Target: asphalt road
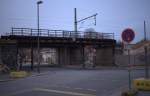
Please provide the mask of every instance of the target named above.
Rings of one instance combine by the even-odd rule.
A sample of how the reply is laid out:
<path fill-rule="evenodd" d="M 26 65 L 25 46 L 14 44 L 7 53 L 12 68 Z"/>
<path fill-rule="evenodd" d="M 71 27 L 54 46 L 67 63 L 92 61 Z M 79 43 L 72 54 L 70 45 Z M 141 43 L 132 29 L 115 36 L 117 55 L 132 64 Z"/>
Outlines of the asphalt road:
<path fill-rule="evenodd" d="M 38 76 L 30 76 L 25 78 L 19 79 L 12 81 L 4 82 L 0 82 L 0 96 L 120 96 L 120 92 L 128 89 L 128 71 L 126 70 L 120 70 L 116 69 L 108 70 L 87 70 L 63 69 L 52 69 L 54 70 L 49 69 L 51 70 L 45 72 Z M 132 79 L 135 78 L 143 77 L 144 75 L 144 71 L 142 70 L 133 70 L 131 73 Z"/>

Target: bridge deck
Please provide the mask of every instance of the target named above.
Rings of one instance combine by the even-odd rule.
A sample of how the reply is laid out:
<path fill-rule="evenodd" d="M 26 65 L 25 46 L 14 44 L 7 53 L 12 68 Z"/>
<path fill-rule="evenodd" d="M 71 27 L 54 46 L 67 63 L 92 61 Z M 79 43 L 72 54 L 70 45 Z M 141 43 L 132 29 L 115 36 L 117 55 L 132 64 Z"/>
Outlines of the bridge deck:
<path fill-rule="evenodd" d="M 12 28 L 11 32 L 5 34 L 8 36 L 9 35 L 25 36 L 30 36 L 35 37 L 33 36 L 48 37 L 60 37 L 75 38 L 73 37 L 78 38 L 89 38 L 104 39 L 114 39 L 114 33 L 108 33 L 92 32 L 88 32 L 76 31 L 78 32 L 73 31 L 61 30 L 55 30 L 43 29 L 39 29 L 23 28 Z"/>
<path fill-rule="evenodd" d="M 59 46 L 70 46 L 89 45 L 104 46 L 113 46 L 115 44 L 114 35 L 113 33 L 108 33 L 90 32 L 79 32 L 60 30 L 55 30 L 41 29 L 37 30 L 39 29 L 22 28 L 12 28 L 12 32 L 5 34 L 7 35 L 1 36 L 1 39 L 6 40 L 10 40 L 8 41 L 15 40 L 17 42 L 18 46 L 26 47 L 30 47 L 31 45 L 36 47 L 37 45 L 37 41 L 38 37 L 40 41 L 40 46 L 42 47 Z"/>

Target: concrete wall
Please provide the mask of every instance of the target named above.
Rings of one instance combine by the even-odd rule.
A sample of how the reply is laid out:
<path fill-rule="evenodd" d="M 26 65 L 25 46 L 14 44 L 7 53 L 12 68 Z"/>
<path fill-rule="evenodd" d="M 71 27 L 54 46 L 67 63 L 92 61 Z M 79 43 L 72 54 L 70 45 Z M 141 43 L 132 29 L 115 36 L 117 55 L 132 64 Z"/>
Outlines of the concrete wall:
<path fill-rule="evenodd" d="M 71 48 L 70 51 L 70 62 L 71 60 L 70 64 L 73 65 L 82 65 L 83 63 L 83 56 L 84 56 L 82 52 L 83 49 L 81 48 Z"/>
<path fill-rule="evenodd" d="M 93 56 L 89 58 L 89 57 L 86 51 L 84 47 L 84 51 L 83 53 L 83 48 L 60 48 L 58 49 L 59 57 L 59 63 L 61 66 L 70 65 L 79 65 L 81 66 L 85 64 L 85 66 L 90 66 L 91 64 L 91 68 L 93 64 L 96 64 L 98 66 L 110 66 L 114 65 L 113 58 L 114 58 L 113 55 L 113 49 L 111 48 L 100 48 L 96 49 L 95 55 L 91 55 L 93 54 L 91 52 L 90 56 Z M 88 59 L 93 58 L 90 60 Z M 88 62 L 89 61 L 91 62 Z"/>
<path fill-rule="evenodd" d="M 83 63 L 82 64 L 83 60 L 82 48 L 58 48 L 58 52 L 59 64 L 60 66 L 71 65 L 82 65 Z"/>
<path fill-rule="evenodd" d="M 146 56 L 142 55 L 131 55 L 130 58 L 130 64 L 134 65 L 132 66 L 136 66 L 141 65 L 139 66 L 144 65 L 145 65 L 145 61 L 144 57 Z M 115 55 L 115 64 L 119 66 L 128 66 L 129 64 L 129 59 L 128 55 Z M 150 53 L 148 56 L 148 63 L 150 63 L 150 58 L 149 60 L 150 56 Z"/>
<path fill-rule="evenodd" d="M 0 64 L 2 64 L 1 55 L 2 55 L 1 50 L 1 46 L 0 49 Z"/>
<path fill-rule="evenodd" d="M 56 48 L 56 56 L 57 54 L 56 58 L 58 61 L 58 66 L 75 65 L 84 66 L 82 65 L 89 66 L 89 65 L 90 64 L 85 64 L 89 61 L 90 61 L 91 64 L 96 64 L 96 66 L 107 66 L 114 65 L 113 60 L 114 56 L 113 58 L 113 49 L 109 47 L 110 48 L 97 48 L 95 53 L 94 51 L 94 55 L 92 51 L 92 50 L 87 50 L 88 48 L 87 49 L 84 47 L 73 48 L 65 47 L 59 47 L 61 48 Z M 12 68 L 16 68 L 17 66 L 17 55 L 19 51 L 17 51 L 17 46 L 15 45 L 8 45 L 6 46 L 1 46 L 0 51 L 1 49 L 0 53 L 1 52 L 0 56 L 2 60 L 2 64 L 3 63 L 11 67 Z M 91 51 L 91 55 L 86 53 L 90 53 L 90 52 Z M 34 60 L 36 57 L 37 56 L 34 56 Z M 89 60 L 88 59 L 92 58 L 93 59 Z M 90 58 L 89 57 L 88 55 L 90 55 Z M 91 68 L 92 66 L 92 65 L 90 66 Z M 119 62 L 121 61 L 116 61 Z M 31 55 L 30 53 L 29 55 Z M 120 58 L 119 60 L 121 60 Z"/>
<path fill-rule="evenodd" d="M 98 65 L 102 66 L 100 65 L 104 66 L 107 66 L 114 65 L 113 60 L 114 56 L 113 58 L 113 49 L 111 48 L 100 48 L 96 50 L 96 65 L 100 66 Z"/>
<path fill-rule="evenodd" d="M 17 46 L 15 45 L 4 45 L 2 46 L 1 47 L 1 59 L 3 64 L 5 64 L 9 67 L 13 69 L 16 69 L 17 67 Z"/>
<path fill-rule="evenodd" d="M 70 63 L 70 50 L 71 49 L 67 48 L 63 47 L 65 48 L 58 48 L 58 60 L 59 66 L 63 66 L 71 64 Z"/>
<path fill-rule="evenodd" d="M 129 57 L 126 55 L 115 55 L 115 64 L 118 66 L 128 66 L 129 64 Z M 134 56 L 130 56 L 130 64 L 134 64 Z"/>

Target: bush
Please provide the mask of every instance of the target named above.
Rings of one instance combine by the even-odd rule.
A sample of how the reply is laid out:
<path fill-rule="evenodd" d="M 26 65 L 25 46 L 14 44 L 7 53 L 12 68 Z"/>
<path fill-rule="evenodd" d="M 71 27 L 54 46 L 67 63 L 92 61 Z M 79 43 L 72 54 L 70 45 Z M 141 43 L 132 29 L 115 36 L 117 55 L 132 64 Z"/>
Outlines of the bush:
<path fill-rule="evenodd" d="M 28 76 L 28 73 L 24 71 L 14 71 L 10 73 L 10 77 L 15 78 L 22 78 Z"/>
<path fill-rule="evenodd" d="M 137 95 L 137 91 L 136 90 L 133 90 L 129 91 L 123 92 L 122 91 L 121 96 L 136 96 Z"/>

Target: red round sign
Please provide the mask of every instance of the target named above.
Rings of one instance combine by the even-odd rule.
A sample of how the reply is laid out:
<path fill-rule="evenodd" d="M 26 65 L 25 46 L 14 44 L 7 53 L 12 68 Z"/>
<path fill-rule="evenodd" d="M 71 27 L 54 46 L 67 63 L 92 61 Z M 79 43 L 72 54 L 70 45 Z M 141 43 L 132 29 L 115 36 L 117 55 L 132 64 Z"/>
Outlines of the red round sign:
<path fill-rule="evenodd" d="M 128 43 L 129 43 L 134 39 L 135 35 L 135 33 L 132 29 L 128 28 L 126 29 L 122 32 L 122 37 L 123 41 L 127 42 Z"/>

